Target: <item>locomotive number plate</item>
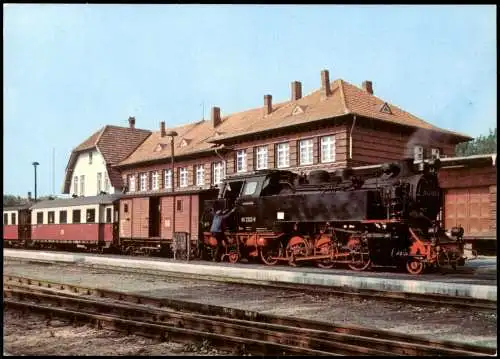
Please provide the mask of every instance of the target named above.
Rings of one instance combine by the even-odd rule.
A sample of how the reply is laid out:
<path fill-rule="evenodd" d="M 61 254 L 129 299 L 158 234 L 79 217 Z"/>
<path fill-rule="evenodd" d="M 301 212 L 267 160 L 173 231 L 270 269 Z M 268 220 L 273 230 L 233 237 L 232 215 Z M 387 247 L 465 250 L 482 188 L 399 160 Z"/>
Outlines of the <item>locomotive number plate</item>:
<path fill-rule="evenodd" d="M 256 222 L 256 217 L 241 217 L 241 222 L 246 223 L 251 223 Z"/>

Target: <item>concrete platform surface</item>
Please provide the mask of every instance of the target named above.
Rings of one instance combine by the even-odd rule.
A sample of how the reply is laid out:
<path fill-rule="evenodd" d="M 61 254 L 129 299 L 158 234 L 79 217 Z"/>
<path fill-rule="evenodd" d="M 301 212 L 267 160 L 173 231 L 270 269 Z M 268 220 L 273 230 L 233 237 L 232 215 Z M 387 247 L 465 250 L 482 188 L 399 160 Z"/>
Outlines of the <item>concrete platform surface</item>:
<path fill-rule="evenodd" d="M 245 280 L 289 283 L 336 287 L 349 287 L 355 289 L 366 289 L 382 291 L 428 294 L 439 294 L 453 296 L 469 297 L 479 299 L 497 300 L 496 270 L 496 258 L 492 257 L 476 259 L 467 263 L 466 267 L 454 274 L 426 274 L 419 276 L 412 276 L 404 273 L 382 272 L 378 271 L 370 272 L 357 272 L 336 269 L 328 270 L 306 267 L 270 266 L 251 264 L 243 264 L 215 263 L 203 261 L 184 261 L 162 258 L 134 257 L 127 257 L 115 255 L 99 255 L 80 253 L 67 253 L 57 252 L 4 249 L 4 257 L 28 260 L 38 260 L 95 265 L 105 265 L 119 268 L 152 270 L 162 272 L 179 272 L 194 275 L 206 275 Z M 488 273 L 487 279 L 480 279 L 484 273 Z"/>

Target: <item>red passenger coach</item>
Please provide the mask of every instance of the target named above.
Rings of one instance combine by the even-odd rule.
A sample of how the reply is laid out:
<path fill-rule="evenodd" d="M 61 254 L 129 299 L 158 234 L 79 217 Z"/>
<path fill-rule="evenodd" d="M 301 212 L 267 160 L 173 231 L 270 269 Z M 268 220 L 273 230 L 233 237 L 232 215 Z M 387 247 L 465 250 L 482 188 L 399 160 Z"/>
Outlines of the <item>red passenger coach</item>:
<path fill-rule="evenodd" d="M 25 242 L 30 236 L 30 214 L 29 205 L 25 205 L 21 206 L 4 207 L 3 212 L 3 234 L 4 246 L 9 247 L 17 247 L 24 246 Z"/>
<path fill-rule="evenodd" d="M 36 247 L 55 247 L 72 248 L 76 247 L 101 250 L 111 246 L 118 231 L 118 202 L 120 195 L 101 195 L 89 197 L 81 197 L 66 199 L 47 200 L 37 203 L 31 207 L 32 224 L 31 239 L 30 243 Z"/>

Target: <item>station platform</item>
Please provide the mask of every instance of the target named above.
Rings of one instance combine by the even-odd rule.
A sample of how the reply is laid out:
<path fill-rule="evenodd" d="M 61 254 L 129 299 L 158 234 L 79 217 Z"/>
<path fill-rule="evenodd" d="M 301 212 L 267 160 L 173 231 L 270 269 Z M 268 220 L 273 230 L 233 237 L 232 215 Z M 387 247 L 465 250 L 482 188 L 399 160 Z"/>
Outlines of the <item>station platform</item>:
<path fill-rule="evenodd" d="M 426 294 L 436 294 L 492 300 L 497 301 L 497 272 L 496 257 L 480 257 L 472 261 L 468 261 L 464 267 L 459 267 L 457 271 L 446 271 L 439 273 L 432 273 L 414 276 L 404 273 L 392 271 L 387 268 L 364 272 L 356 272 L 340 269 L 332 269 L 328 270 L 311 267 L 291 267 L 284 265 L 271 266 L 241 263 L 235 264 L 200 261 L 183 261 L 164 258 L 142 257 L 128 257 L 116 255 L 100 255 L 81 253 L 70 253 L 43 251 L 4 249 L 4 258 L 38 261 L 73 263 L 120 268 L 176 273 L 225 278 L 242 282 L 249 281 L 267 283 L 281 283 L 348 288 L 355 290 L 366 290 Z"/>

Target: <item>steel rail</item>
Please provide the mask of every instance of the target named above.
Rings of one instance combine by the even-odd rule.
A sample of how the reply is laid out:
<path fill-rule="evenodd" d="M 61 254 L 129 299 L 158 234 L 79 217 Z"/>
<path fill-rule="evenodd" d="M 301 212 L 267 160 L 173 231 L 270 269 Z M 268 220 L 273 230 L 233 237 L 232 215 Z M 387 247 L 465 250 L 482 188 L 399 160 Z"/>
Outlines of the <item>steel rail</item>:
<path fill-rule="evenodd" d="M 421 337 L 364 328 L 355 326 L 339 325 L 295 318 L 288 318 L 229 308 L 165 298 L 155 298 L 101 289 L 90 288 L 18 277 L 4 276 L 4 287 L 11 290 L 32 291 L 49 294 L 58 294 L 60 302 L 62 296 L 68 297 L 78 295 L 96 297 L 100 299 L 119 301 L 123 303 L 141 304 L 155 310 L 162 309 L 161 313 L 155 312 L 156 317 L 151 317 L 151 312 L 148 318 L 170 318 L 175 317 L 177 321 L 185 321 L 189 313 L 196 321 L 205 320 L 213 320 L 214 316 L 218 316 L 217 321 L 233 325 L 241 325 L 248 331 L 248 327 L 270 330 L 276 330 L 291 337 L 297 334 L 297 328 L 301 328 L 299 333 L 318 340 L 327 340 L 348 345 L 334 348 L 348 354 L 352 346 L 356 346 L 359 353 L 364 353 L 358 349 L 363 347 L 374 352 L 364 351 L 366 355 L 379 355 L 384 352 L 392 354 L 407 355 L 451 355 L 474 355 L 483 354 L 490 355 L 495 353 L 495 349 L 446 341 L 429 340 Z M 321 347 L 326 343 L 314 342 Z M 181 310 L 184 319 L 178 317 Z"/>
<path fill-rule="evenodd" d="M 96 269 L 104 269 L 118 273 L 130 273 L 145 274 L 163 277 L 167 276 L 175 278 L 205 281 L 237 284 L 251 286 L 266 287 L 284 290 L 297 291 L 305 291 L 308 293 L 313 293 L 338 296 L 341 297 L 357 297 L 378 300 L 411 303 L 430 306 L 447 306 L 461 308 L 487 310 L 497 310 L 497 302 L 492 300 L 458 296 L 451 296 L 439 294 L 430 294 L 395 292 L 389 292 L 367 289 L 354 289 L 303 284 L 264 281 L 199 274 L 193 274 L 163 271 L 161 272 L 145 269 L 118 267 L 107 265 L 84 264 L 78 263 L 78 266 Z M 40 263 L 44 262 L 51 263 L 40 259 Z M 35 260 L 31 259 L 28 261 L 32 262 Z"/>

